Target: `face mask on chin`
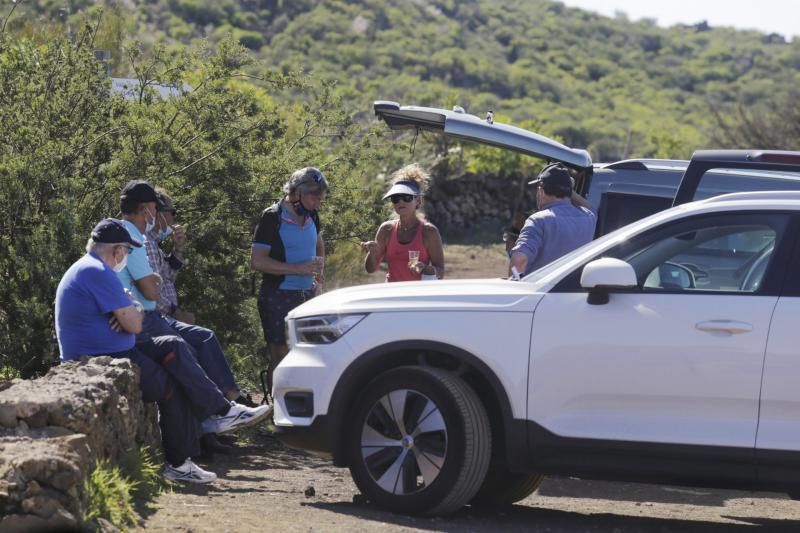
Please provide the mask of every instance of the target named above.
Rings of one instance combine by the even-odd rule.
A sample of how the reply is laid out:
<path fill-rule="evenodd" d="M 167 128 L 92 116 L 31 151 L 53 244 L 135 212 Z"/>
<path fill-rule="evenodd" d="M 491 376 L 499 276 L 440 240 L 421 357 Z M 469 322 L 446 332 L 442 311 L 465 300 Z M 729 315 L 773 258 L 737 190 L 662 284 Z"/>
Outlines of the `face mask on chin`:
<path fill-rule="evenodd" d="M 128 254 L 127 249 L 125 253 L 123 256 L 122 260 L 116 265 L 112 268 L 116 273 L 120 273 L 123 269 L 124 270 L 127 265 L 128 259 Z"/>
<path fill-rule="evenodd" d="M 159 215 L 164 226 L 164 228 L 159 230 L 156 235 L 156 239 L 159 241 L 163 241 L 165 239 L 171 234 L 173 233 L 173 228 L 169 225 L 167 223 L 163 215 Z"/>
<path fill-rule="evenodd" d="M 315 211 L 306 209 L 302 202 L 302 197 L 296 201 L 292 202 L 292 206 L 298 215 L 306 217 L 311 217 Z"/>
<path fill-rule="evenodd" d="M 150 233 L 155 226 L 155 218 L 154 216 L 152 217 L 147 219 L 146 222 L 145 234 L 146 234 Z M 150 213 L 148 209 L 147 211 L 147 215 L 146 216 L 150 217 Z"/>
<path fill-rule="evenodd" d="M 173 228 L 170 226 L 166 226 L 166 228 L 159 231 L 156 237 L 158 241 L 162 241 L 167 238 L 167 237 L 173 233 Z"/>

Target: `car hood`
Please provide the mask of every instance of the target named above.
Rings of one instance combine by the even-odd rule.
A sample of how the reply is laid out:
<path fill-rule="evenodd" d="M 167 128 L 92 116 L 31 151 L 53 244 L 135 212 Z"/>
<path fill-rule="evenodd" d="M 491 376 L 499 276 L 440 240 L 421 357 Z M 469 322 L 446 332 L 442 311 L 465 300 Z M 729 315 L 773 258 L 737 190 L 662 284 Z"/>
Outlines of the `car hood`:
<path fill-rule="evenodd" d="M 335 290 L 316 297 L 291 311 L 287 317 L 294 318 L 327 314 L 421 311 L 445 310 L 450 311 L 479 311 L 532 312 L 542 295 L 536 292 L 533 285 L 525 282 L 516 282 L 500 279 L 404 282 L 370 284 Z"/>

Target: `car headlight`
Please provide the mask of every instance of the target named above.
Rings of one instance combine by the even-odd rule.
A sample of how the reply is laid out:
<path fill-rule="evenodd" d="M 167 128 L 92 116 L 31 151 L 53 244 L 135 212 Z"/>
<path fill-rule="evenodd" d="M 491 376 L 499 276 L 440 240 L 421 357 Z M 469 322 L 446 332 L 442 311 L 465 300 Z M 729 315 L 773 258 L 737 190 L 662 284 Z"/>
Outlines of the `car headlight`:
<path fill-rule="evenodd" d="M 338 315 L 327 315 L 296 319 L 294 324 L 297 343 L 324 344 L 330 344 L 337 340 L 362 320 L 367 315 L 363 314 L 348 314 Z"/>

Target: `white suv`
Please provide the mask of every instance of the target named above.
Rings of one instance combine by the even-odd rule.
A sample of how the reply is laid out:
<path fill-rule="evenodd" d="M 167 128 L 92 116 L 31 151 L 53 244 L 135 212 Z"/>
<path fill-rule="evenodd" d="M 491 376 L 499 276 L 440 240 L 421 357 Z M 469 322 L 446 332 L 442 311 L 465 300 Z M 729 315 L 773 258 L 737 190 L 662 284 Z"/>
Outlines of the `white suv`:
<path fill-rule="evenodd" d="M 336 465 L 348 466 L 359 488 L 369 500 L 396 512 L 444 515 L 466 504 L 496 505 L 516 502 L 535 490 L 545 474 L 677 484 L 796 491 L 800 488 L 800 269 L 800 192 L 740 192 L 673 207 L 609 233 L 517 282 L 499 279 L 375 284 L 333 291 L 297 307 L 287 319 L 291 349 L 274 374 L 275 422 L 293 445 L 330 452 Z"/>

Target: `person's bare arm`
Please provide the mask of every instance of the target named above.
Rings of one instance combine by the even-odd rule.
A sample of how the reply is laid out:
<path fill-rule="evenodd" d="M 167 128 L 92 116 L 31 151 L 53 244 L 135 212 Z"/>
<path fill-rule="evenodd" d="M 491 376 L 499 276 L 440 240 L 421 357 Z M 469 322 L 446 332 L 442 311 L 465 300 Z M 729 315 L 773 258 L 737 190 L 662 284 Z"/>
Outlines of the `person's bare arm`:
<path fill-rule="evenodd" d="M 302 263 L 292 264 L 277 260 L 269 257 L 269 250 L 259 247 L 252 247 L 250 264 L 252 269 L 259 272 L 277 275 L 310 275 L 314 272 L 315 264 L 311 261 Z"/>
<path fill-rule="evenodd" d="M 524 253 L 518 252 L 513 252 L 511 256 L 510 263 L 509 272 L 511 272 L 511 267 L 515 267 L 520 275 L 524 274 L 527 266 L 528 258 Z"/>
<path fill-rule="evenodd" d="M 391 222 L 384 222 L 378 229 L 376 233 L 375 240 L 360 243 L 361 249 L 367 251 L 364 264 L 367 273 L 372 273 L 378 270 L 380 260 L 384 257 L 391 233 Z"/>
<path fill-rule="evenodd" d="M 115 309 L 112 313 L 112 328 L 118 331 L 120 330 L 114 327 L 114 320 L 120 329 L 129 333 L 136 334 L 142 332 L 143 316 L 141 305 L 137 303 L 123 308 Z"/>
<path fill-rule="evenodd" d="M 134 280 L 134 283 L 139 291 L 149 300 L 157 301 L 159 297 L 163 281 L 160 275 L 156 273 L 154 273 L 138 280 Z"/>
<path fill-rule="evenodd" d="M 317 264 L 317 269 L 314 273 L 315 280 L 314 289 L 317 295 L 321 292 L 321 288 L 325 281 L 324 270 L 324 266 L 325 250 L 324 241 L 321 234 L 318 234 L 316 245 L 316 256 L 322 258 L 321 263 Z"/>
<path fill-rule="evenodd" d="M 424 228 L 423 235 L 424 244 L 428 251 L 431 263 L 434 267 L 438 279 L 443 279 L 445 272 L 445 264 L 442 239 L 437 227 L 431 223 L 426 223 Z"/>
<path fill-rule="evenodd" d="M 316 255 L 322 257 L 326 256 L 325 255 L 325 248 L 324 241 L 321 234 L 318 234 L 316 245 Z"/>

